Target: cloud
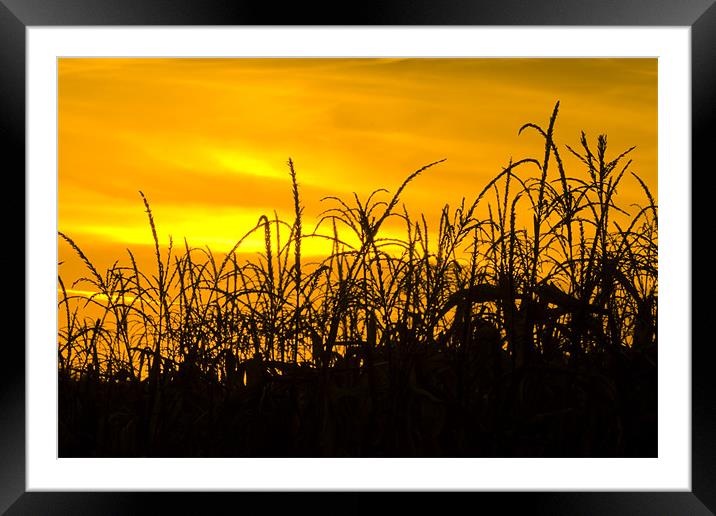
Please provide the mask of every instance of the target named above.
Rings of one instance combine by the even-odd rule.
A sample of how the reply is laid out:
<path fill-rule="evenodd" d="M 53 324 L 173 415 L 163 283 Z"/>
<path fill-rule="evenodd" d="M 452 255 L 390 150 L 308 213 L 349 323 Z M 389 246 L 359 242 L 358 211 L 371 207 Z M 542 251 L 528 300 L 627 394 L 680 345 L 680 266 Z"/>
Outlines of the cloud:
<path fill-rule="evenodd" d="M 445 202 L 455 207 L 463 196 L 471 200 L 511 159 L 542 156 L 544 142 L 536 132 L 516 133 L 526 121 L 546 125 L 556 99 L 562 101 L 556 131 L 558 144 L 579 145 L 579 132 L 585 129 L 591 141 L 606 131 L 613 156 L 634 144 L 634 166 L 657 196 L 657 63 L 652 59 L 71 59 L 59 61 L 59 229 L 118 246 L 147 243 L 150 236 L 138 189 L 148 195 L 161 233 L 224 248 L 255 224 L 259 216 L 277 211 L 289 221 L 293 215 L 291 188 L 286 162 L 291 156 L 296 164 L 306 220 L 315 223 L 327 204 L 319 199 L 332 194 L 351 199 L 354 191 L 364 198 L 378 187 L 394 191 L 411 172 L 442 157 L 448 160 L 412 182 L 401 197 L 413 215 L 424 213 L 433 224 Z M 572 175 L 585 174 L 562 145 L 563 157 Z M 626 198 L 642 198 L 638 185 L 625 183 L 620 192 Z M 260 238 L 248 247 L 260 249 Z"/>

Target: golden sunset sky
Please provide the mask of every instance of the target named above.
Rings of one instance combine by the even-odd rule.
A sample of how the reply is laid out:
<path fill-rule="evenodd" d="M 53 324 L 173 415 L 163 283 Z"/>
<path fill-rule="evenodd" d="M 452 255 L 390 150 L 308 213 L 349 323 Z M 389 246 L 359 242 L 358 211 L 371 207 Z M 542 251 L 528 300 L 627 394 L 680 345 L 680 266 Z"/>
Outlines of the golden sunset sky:
<path fill-rule="evenodd" d="M 520 126 L 530 121 L 546 127 L 555 102 L 561 101 L 555 136 L 571 174 L 584 177 L 575 160 L 568 160 L 564 143 L 578 148 L 580 129 L 594 142 L 599 133 L 607 133 L 612 157 L 635 144 L 632 167 L 657 195 L 657 59 L 175 59 L 61 58 L 58 63 L 59 112 L 58 229 L 72 237 L 98 267 L 107 267 L 117 259 L 126 260 L 126 246 L 141 256 L 151 254 L 152 237 L 138 190 L 147 194 L 163 245 L 171 234 L 179 245 L 185 236 L 192 246 L 208 245 L 215 252 L 227 251 L 263 214 L 293 221 L 291 184 L 286 161 L 290 157 L 295 161 L 304 209 L 304 232 L 310 231 L 328 204 L 319 200 L 329 194 L 351 199 L 354 191 L 364 200 L 371 191 L 384 187 L 393 193 L 407 175 L 425 164 L 447 157 L 447 161 L 427 171 L 409 186 L 402 198 L 413 217 L 423 213 L 434 222 L 445 202 L 453 206 L 464 196 L 470 201 L 511 159 L 544 158 L 543 142 L 533 130 L 518 136 Z M 68 261 L 61 273 L 73 280 L 81 271 L 67 244 L 59 243 L 59 261 Z M 638 184 L 629 176 L 619 191 L 624 205 L 644 199 Z M 307 256 L 321 254 L 325 246 L 307 241 L 302 252 Z M 248 252 L 262 250 L 262 234 L 241 248 Z"/>

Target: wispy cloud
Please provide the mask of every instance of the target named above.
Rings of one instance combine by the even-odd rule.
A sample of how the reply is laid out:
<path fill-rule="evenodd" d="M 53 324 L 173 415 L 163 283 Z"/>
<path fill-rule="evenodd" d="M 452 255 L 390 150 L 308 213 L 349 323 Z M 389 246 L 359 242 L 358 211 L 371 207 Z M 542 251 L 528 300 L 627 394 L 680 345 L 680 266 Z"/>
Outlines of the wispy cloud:
<path fill-rule="evenodd" d="M 578 145 L 579 132 L 584 129 L 591 139 L 606 131 L 614 153 L 636 144 L 635 166 L 657 196 L 657 62 L 650 59 L 63 59 L 59 60 L 59 228 L 66 233 L 87 235 L 89 247 L 112 242 L 118 246 L 146 245 L 151 237 L 138 190 L 148 194 L 161 234 L 226 249 L 254 225 L 263 213 L 271 217 L 275 209 L 289 222 L 293 216 L 287 157 L 296 161 L 306 224 L 315 223 L 326 205 L 319 200 L 329 195 L 365 197 L 379 187 L 394 191 L 408 174 L 435 159 L 449 159 L 411 184 L 402 197 L 413 214 L 423 213 L 434 222 L 445 202 L 455 206 L 463 196 L 470 198 L 511 159 L 540 155 L 543 144 L 537 134 L 516 135 L 523 122 L 546 123 L 555 100 L 562 100 L 556 135 L 561 144 Z M 636 197 L 640 186 L 624 183 L 619 194 Z M 263 237 L 246 241 L 246 249 L 260 250 Z M 307 244 L 305 251 L 319 252 L 319 244 Z M 576 166 L 565 151 L 564 159 L 570 167 Z"/>

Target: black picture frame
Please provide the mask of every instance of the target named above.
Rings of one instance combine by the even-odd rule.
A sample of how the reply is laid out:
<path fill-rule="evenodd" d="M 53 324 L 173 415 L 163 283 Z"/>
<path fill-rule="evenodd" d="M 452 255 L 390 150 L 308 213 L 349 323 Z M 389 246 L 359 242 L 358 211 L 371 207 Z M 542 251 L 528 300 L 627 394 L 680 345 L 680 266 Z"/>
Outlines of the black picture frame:
<path fill-rule="evenodd" d="M 25 38 L 27 26 L 140 25 L 458 25 L 687 26 L 691 28 L 692 118 L 692 172 L 683 171 L 685 181 L 708 176 L 714 166 L 709 153 L 716 142 L 716 7 L 713 0 L 509 0 L 486 2 L 447 0 L 432 3 L 428 0 L 367 2 L 352 7 L 337 2 L 329 6 L 295 3 L 280 7 L 269 2 L 252 3 L 241 0 L 0 0 L 0 128 L 6 182 L 25 173 Z M 240 511 L 242 506 L 266 503 L 270 495 L 271 511 L 295 510 L 297 503 L 337 510 L 322 494 L 301 493 L 276 499 L 275 495 L 240 493 L 131 493 L 25 492 L 25 347 L 17 345 L 17 335 L 5 341 L 1 357 L 0 426 L 0 510 L 12 514 L 123 514 L 157 510 L 151 506 L 158 503 L 162 513 L 211 513 L 213 503 L 227 503 Z M 449 502 L 498 506 L 501 512 L 527 511 L 539 514 L 715 514 L 716 508 L 716 405 L 714 401 L 713 346 L 709 339 L 698 338 L 692 327 L 692 492 L 472 493 L 467 500 Z M 24 225 L 17 220 L 25 210 L 24 183 L 21 196 L 17 187 L 4 195 L 7 226 L 18 231 L 25 242 Z M 340 510 L 364 511 L 382 502 L 379 493 L 348 493 L 340 503 Z M 16 272 L 20 261 L 18 244 L 2 253 L 3 264 Z M 709 320 L 698 312 L 711 303 L 696 304 L 691 298 L 684 301 L 692 305 L 692 321 Z M 402 502 L 428 509 L 424 495 L 413 494 Z M 692 252 L 691 269 L 709 255 Z M 694 224 L 709 213 L 697 213 L 692 206 Z M 11 285 L 12 292 L 20 292 L 21 285 Z M 24 269 L 22 290 L 25 278 L 33 272 Z M 12 272 L 9 276 L 19 283 L 19 275 Z M 20 305 L 17 293 L 11 304 Z M 702 205 L 693 199 L 693 207 Z"/>

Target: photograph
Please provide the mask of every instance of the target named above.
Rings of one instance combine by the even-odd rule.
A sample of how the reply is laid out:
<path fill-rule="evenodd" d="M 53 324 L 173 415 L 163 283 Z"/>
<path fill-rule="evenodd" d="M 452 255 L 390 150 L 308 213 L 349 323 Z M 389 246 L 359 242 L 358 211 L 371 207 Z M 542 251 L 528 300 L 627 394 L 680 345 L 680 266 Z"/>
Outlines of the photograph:
<path fill-rule="evenodd" d="M 658 58 L 296 57 L 59 57 L 57 63 L 57 445 L 59 458 L 186 457 L 446 458 L 658 457 L 658 266 L 659 62 Z"/>

